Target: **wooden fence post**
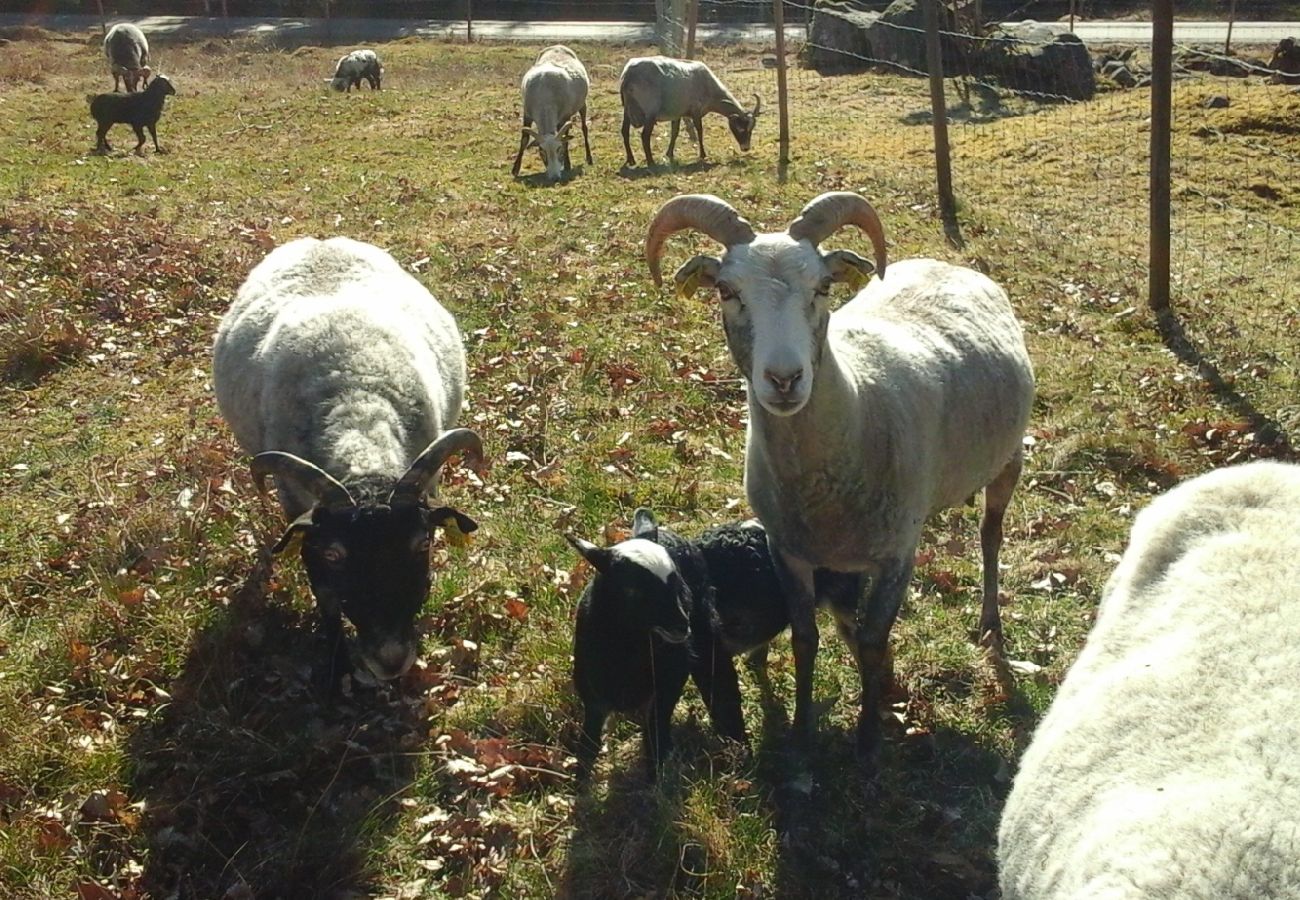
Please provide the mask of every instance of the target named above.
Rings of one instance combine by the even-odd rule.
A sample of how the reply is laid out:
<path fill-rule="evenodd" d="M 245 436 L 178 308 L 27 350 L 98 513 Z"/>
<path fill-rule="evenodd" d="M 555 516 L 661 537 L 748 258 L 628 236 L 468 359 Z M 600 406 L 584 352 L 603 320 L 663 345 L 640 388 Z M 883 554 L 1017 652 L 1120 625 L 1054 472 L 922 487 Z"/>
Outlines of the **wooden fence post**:
<path fill-rule="evenodd" d="M 699 0 L 688 0 L 686 15 L 686 44 L 684 54 L 685 58 L 690 59 L 694 58 L 698 17 L 698 6 Z"/>
<path fill-rule="evenodd" d="M 1237 3 L 1236 0 L 1231 0 L 1229 10 L 1227 28 L 1227 34 L 1225 39 L 1224 52 L 1224 56 L 1231 55 L 1231 41 Z"/>
<path fill-rule="evenodd" d="M 101 31 L 106 34 L 107 31 L 105 15 L 104 16 L 103 0 L 97 0 L 97 7 L 99 16 L 101 23 Z"/>
<path fill-rule="evenodd" d="M 779 165 L 786 166 L 789 160 L 789 145 L 790 141 L 788 111 L 783 0 L 774 0 L 773 9 L 775 33 L 775 43 L 777 78 L 779 129 Z"/>
<path fill-rule="evenodd" d="M 933 123 L 936 175 L 940 214 L 946 230 L 951 230 L 956 228 L 956 204 L 952 186 L 950 147 L 947 127 L 946 106 L 940 38 L 941 0 L 921 0 L 925 17 L 927 63 L 929 75 Z"/>
<path fill-rule="evenodd" d="M 473 43 L 473 5 L 472 0 L 466 0 L 467 43 Z"/>
<path fill-rule="evenodd" d="M 1170 158 L 1172 107 L 1173 0 L 1153 0 L 1151 99 L 1149 243 L 1149 305 L 1153 311 L 1166 311 L 1170 305 L 1171 227 L 1171 162 Z"/>

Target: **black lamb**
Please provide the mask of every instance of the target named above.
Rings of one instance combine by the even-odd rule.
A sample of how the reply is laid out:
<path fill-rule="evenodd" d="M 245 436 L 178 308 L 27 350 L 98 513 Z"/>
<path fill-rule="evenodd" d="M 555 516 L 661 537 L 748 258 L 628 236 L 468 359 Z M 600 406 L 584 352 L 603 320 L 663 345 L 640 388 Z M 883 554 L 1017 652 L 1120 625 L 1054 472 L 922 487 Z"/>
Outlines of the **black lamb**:
<path fill-rule="evenodd" d="M 713 528 L 692 541 L 657 526 L 648 509 L 636 510 L 632 538 L 605 549 L 570 535 L 568 540 L 597 571 L 579 601 L 574 638 L 574 685 L 585 712 L 578 752 L 580 778 L 588 776 L 601 744 L 604 723 L 612 711 L 642 714 L 647 767 L 652 781 L 671 749 L 670 722 L 688 676 L 696 683 L 718 734 L 739 742 L 747 742 L 734 656 L 759 650 L 789 626 L 786 601 L 774 571 L 764 529 L 756 520 Z M 857 577 L 827 573 L 820 579 L 835 606 L 855 610 Z"/>
<path fill-rule="evenodd" d="M 113 124 L 122 123 L 131 125 L 139 141 L 134 151 L 139 155 L 145 142 L 144 128 L 148 129 L 158 154 L 166 152 L 159 145 L 156 130 L 156 126 L 162 111 L 165 97 L 177 93 L 167 76 L 156 75 L 143 91 L 136 93 L 103 93 L 90 96 L 90 111 L 98 124 L 95 152 L 104 152 L 112 150 L 106 135 Z"/>

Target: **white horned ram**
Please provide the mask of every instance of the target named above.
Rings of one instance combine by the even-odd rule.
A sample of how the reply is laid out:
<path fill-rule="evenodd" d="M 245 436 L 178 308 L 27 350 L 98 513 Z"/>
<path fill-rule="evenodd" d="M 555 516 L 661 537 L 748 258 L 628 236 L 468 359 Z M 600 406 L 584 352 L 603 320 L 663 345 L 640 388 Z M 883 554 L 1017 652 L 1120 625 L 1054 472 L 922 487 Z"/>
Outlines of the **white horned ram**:
<path fill-rule="evenodd" d="M 715 112 L 726 116 L 732 133 L 743 152 L 749 150 L 754 126 L 762 108 L 761 100 L 756 93 L 754 109 L 746 110 L 705 63 L 662 56 L 631 58 L 620 75 L 619 89 L 623 107 L 622 135 L 628 168 L 636 165 L 630 142 L 631 127 L 640 127 L 642 146 L 647 166 L 654 165 L 650 138 L 657 121 L 671 120 L 671 128 L 667 157 L 672 161 L 681 118 L 687 117 L 694 129 L 701 161 L 705 158 L 702 124 L 704 114 Z"/>
<path fill-rule="evenodd" d="M 650 226 L 644 251 L 655 283 L 661 283 L 660 258 L 665 239 L 684 228 L 702 231 L 727 248 L 721 257 L 696 256 L 675 273 L 679 291 L 688 296 L 701 287 L 717 288 L 728 347 L 746 382 L 749 412 L 745 480 L 749 502 L 768 531 L 773 559 L 789 599 L 796 672 L 795 732 L 811 733 L 813 668 L 818 645 L 814 575 L 819 570 L 858 574 L 865 588 L 856 616 L 836 614 L 839 630 L 856 655 L 862 692 L 856 740 L 868 775 L 875 774 L 881 739 L 876 711 L 882 694 L 890 631 L 906 593 L 923 524 L 935 510 L 962 503 L 985 488 L 982 525 L 983 598 L 979 632 L 983 640 L 1001 649 L 997 570 L 1003 517 L 1021 470 L 1023 433 L 1033 399 L 1034 381 L 1020 326 L 1005 291 L 981 273 L 935 260 L 914 259 L 887 265 L 881 220 L 867 201 L 854 193 L 832 192 L 813 199 L 785 231 L 759 235 L 728 203 L 709 195 L 678 196 L 662 207 Z M 872 263 L 847 250 L 819 250 L 820 243 L 846 224 L 865 230 L 874 245 L 876 278 L 833 314 L 828 293 L 836 281 L 858 285 L 868 279 Z"/>
<path fill-rule="evenodd" d="M 119 90 L 119 81 L 123 83 L 128 93 L 136 91 L 137 85 L 147 86 L 151 75 L 149 64 L 149 45 L 143 31 L 132 23 L 118 23 L 110 28 L 104 38 L 103 49 L 114 79 L 114 92 Z"/>
<path fill-rule="evenodd" d="M 376 678 L 389 679 L 405 673 L 417 654 L 415 619 L 430 589 L 430 537 L 438 525 L 473 531 L 476 523 L 455 508 L 429 506 L 438 470 L 452 452 L 481 458 L 481 442 L 473 430 L 452 428 L 461 410 L 466 373 L 464 350 L 454 318 L 386 252 L 371 245 L 338 236 L 324 241 L 304 237 L 275 249 L 251 271 L 219 326 L 214 349 L 214 387 L 220 409 L 241 447 L 252 456 L 252 471 L 259 490 L 272 475 L 289 525 L 274 549 L 279 553 L 300 535 L 302 557 L 318 607 L 330 661 L 319 676 L 330 686 L 347 666 L 340 614 L 356 625 L 359 659 Z"/>
<path fill-rule="evenodd" d="M 1161 496 L 1137 516 L 1126 552 L 1105 587 L 1095 625 L 1026 750 L 1002 815 L 998 854 L 1004 900 L 1252 900 L 1300 896 L 1300 722 L 1294 713 L 1300 661 L 1300 466 L 1258 461 L 1201 475 Z"/>
<path fill-rule="evenodd" d="M 574 115 L 578 115 L 583 133 L 586 162 L 592 164 L 587 121 L 588 74 L 583 64 L 571 49 L 562 45 L 554 45 L 543 50 L 523 77 L 521 83 L 523 107 L 520 145 L 512 167 L 512 176 L 519 176 L 523 154 L 530 144 L 537 147 L 544 163 L 547 180 L 556 181 L 571 168 L 568 145 L 569 135 Z"/>
<path fill-rule="evenodd" d="M 384 69 L 375 51 L 368 49 L 358 49 L 346 54 L 337 61 L 334 75 L 326 81 L 335 92 L 350 92 L 354 86 L 359 91 L 363 79 L 369 84 L 372 90 L 380 90 Z"/>

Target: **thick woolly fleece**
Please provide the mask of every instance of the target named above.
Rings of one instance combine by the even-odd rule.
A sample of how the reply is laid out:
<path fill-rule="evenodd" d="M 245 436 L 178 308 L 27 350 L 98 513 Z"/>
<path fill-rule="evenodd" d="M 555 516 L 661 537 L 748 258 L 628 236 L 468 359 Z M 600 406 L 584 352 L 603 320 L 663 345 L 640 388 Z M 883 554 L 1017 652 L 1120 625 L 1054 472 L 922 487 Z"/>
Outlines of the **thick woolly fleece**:
<path fill-rule="evenodd" d="M 1003 815 L 998 841 L 1003 900 L 1253 900 L 1300 897 L 1300 718 L 1296 714 L 1300 660 L 1300 466 L 1261 462 L 1217 471 L 1192 480 L 1158 499 L 1137 518 L 1128 549 L 1105 590 L 1096 626 L 1025 753 Z"/>
<path fill-rule="evenodd" d="M 385 492 L 432 440 L 456 424 L 466 383 L 466 362 L 460 335 L 452 315 L 388 253 L 372 245 L 339 236 L 325 240 L 299 238 L 275 249 L 251 271 L 219 327 L 214 350 L 214 386 L 220 408 L 242 448 L 251 455 L 270 450 L 285 451 L 311 461 L 351 488 L 379 475 Z M 313 498 L 288 489 L 280 497 L 290 521 L 313 504 Z"/>

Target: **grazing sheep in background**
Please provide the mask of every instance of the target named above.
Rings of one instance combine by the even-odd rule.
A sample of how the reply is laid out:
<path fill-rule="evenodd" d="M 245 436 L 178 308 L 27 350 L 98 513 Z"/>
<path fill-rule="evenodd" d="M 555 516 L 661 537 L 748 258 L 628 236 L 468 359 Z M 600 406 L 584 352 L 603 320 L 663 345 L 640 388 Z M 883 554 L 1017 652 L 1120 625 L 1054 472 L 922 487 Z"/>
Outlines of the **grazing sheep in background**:
<path fill-rule="evenodd" d="M 119 91 L 119 81 L 123 82 L 127 92 L 135 92 L 138 81 L 147 87 L 151 73 L 149 66 L 149 46 L 144 34 L 135 24 L 119 23 L 110 28 L 104 38 L 103 49 L 114 78 L 114 92 Z"/>
<path fill-rule="evenodd" d="M 90 112 L 98 124 L 96 135 L 96 152 L 108 152 L 112 149 L 107 139 L 107 133 L 114 124 L 121 123 L 131 125 L 138 139 L 134 152 L 141 156 L 145 138 L 146 127 L 152 137 L 156 152 L 165 153 L 158 143 L 156 126 L 161 114 L 166 96 L 173 95 L 177 92 L 168 78 L 160 74 L 141 92 L 132 94 L 106 93 L 89 96 Z"/>
<path fill-rule="evenodd" d="M 786 603 L 772 566 L 765 530 L 755 521 L 717 527 L 690 541 L 656 524 L 650 512 L 641 508 L 634 516 L 633 538 L 606 549 L 574 537 L 567 538 L 597 572 L 579 601 L 574 640 L 574 685 L 584 708 L 583 732 L 578 752 L 581 774 L 588 775 L 600 747 L 604 723 L 611 712 L 643 712 L 646 762 L 652 779 L 671 748 L 670 719 L 689 675 L 696 684 L 719 734 L 742 743 L 746 741 L 734 656 L 762 648 L 788 626 Z M 852 610 L 856 603 L 856 584 L 839 577 L 824 585 L 824 593 Z"/>
<path fill-rule="evenodd" d="M 1251 900 L 1300 897 L 1300 727 L 1294 712 L 1300 660 L 1300 466 L 1260 461 L 1202 475 L 1157 498 L 1135 521 L 1128 547 L 1104 591 L 1095 625 L 1024 754 L 1002 817 L 999 835 L 1000 878 L 1004 900 L 1063 900 L 1077 898 L 1200 900 Z"/>
<path fill-rule="evenodd" d="M 481 458 L 481 442 L 473 430 L 452 428 L 461 410 L 467 368 L 455 319 L 385 251 L 371 245 L 338 236 L 327 240 L 297 239 L 274 250 L 251 271 L 221 323 L 215 340 L 213 381 L 218 403 L 240 446 L 253 457 L 251 470 L 260 489 L 267 475 L 273 475 L 289 526 L 273 550 L 280 552 L 301 534 L 301 555 L 320 611 L 322 632 L 331 655 L 323 678 L 333 686 L 348 663 L 339 614 L 356 625 L 359 659 L 376 678 L 389 679 L 402 675 L 417 657 L 415 621 L 430 588 L 430 536 L 439 524 L 474 531 L 475 522 L 454 508 L 429 505 L 438 470 L 452 452 Z"/>
<path fill-rule="evenodd" d="M 858 662 L 863 693 L 856 740 L 868 775 L 875 775 L 881 740 L 877 709 L 884 687 L 889 634 L 907 590 L 923 525 L 935 510 L 965 502 L 984 487 L 981 639 L 1001 651 L 1001 627 L 998 609 L 998 561 L 1004 513 L 1021 471 L 1022 439 L 1034 394 L 1034 381 L 1020 326 L 1004 290 L 979 272 L 926 258 L 887 265 L 883 227 L 866 199 L 839 191 L 814 198 L 786 231 L 759 235 L 731 206 L 715 196 L 679 196 L 662 206 L 649 228 L 645 252 L 655 283 L 661 283 L 659 257 L 668 235 L 695 228 L 725 245 L 722 257 L 695 256 L 678 270 L 675 283 L 686 297 L 702 287 L 718 289 L 728 347 L 746 382 L 749 413 L 745 484 L 751 506 L 767 529 L 777 570 L 789 599 L 796 672 L 795 731 L 807 734 L 813 730 L 812 679 L 817 647 L 815 569 L 870 575 L 871 586 L 855 616 L 837 618 Z M 874 246 L 876 278 L 836 312 L 830 312 L 829 290 L 834 282 L 863 283 L 872 265 L 849 250 L 821 251 L 818 244 L 850 223 L 868 233 Z"/>
<path fill-rule="evenodd" d="M 586 114 L 589 80 L 585 67 L 571 49 L 562 45 L 545 48 L 523 77 L 521 84 L 523 99 L 522 132 L 519 148 L 512 169 L 512 176 L 518 176 L 523 155 L 530 142 L 539 148 L 546 170 L 546 177 L 553 182 L 570 169 L 568 141 L 573 115 L 579 116 L 583 135 L 587 164 L 592 163 Z"/>
<path fill-rule="evenodd" d="M 633 126 L 641 128 L 641 140 L 647 166 L 654 164 L 650 143 L 655 122 L 671 120 L 668 159 L 672 161 L 681 118 L 688 117 L 695 131 L 701 161 L 705 158 L 702 124 L 704 114 L 714 112 L 726 115 L 732 133 L 741 149 L 748 152 L 754 126 L 761 111 L 761 100 L 756 93 L 754 109 L 746 111 L 704 63 L 661 56 L 632 58 L 625 66 L 620 77 L 619 89 L 624 111 L 622 133 L 628 168 L 636 165 L 630 142 L 630 130 Z"/>
<path fill-rule="evenodd" d="M 354 86 L 359 90 L 363 77 L 373 90 L 380 90 L 384 70 L 375 51 L 367 49 L 358 49 L 338 59 L 334 75 L 326 80 L 334 91 L 349 93 Z"/>

